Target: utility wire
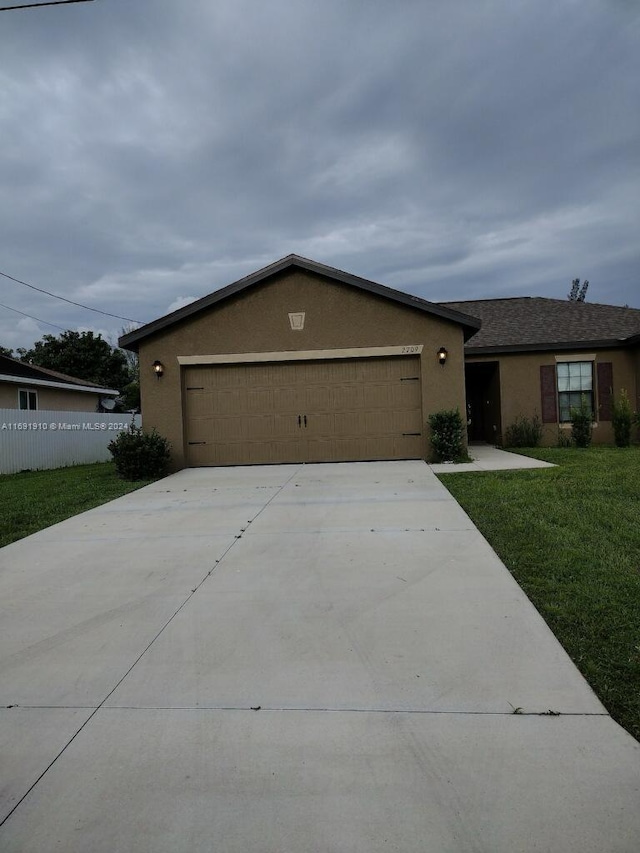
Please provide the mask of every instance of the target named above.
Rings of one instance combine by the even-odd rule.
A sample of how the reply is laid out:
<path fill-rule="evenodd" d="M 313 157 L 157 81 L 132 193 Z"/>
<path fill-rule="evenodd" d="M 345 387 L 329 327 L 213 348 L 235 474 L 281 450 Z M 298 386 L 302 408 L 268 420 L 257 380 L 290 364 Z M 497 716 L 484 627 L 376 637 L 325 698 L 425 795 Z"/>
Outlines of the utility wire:
<path fill-rule="evenodd" d="M 131 318 L 124 317 L 99 310 L 65 298 L 20 280 L 0 271 L 1 276 L 39 292 L 81 308 L 111 317 L 142 325 L 142 322 Z"/>
<path fill-rule="evenodd" d="M 0 11 L 29 8 L 41 6 L 60 5 L 81 2 L 93 2 L 93 0 L 49 0 L 49 2 L 38 2 L 34 3 L 0 7 Z"/>
<path fill-rule="evenodd" d="M 54 327 L 63 331 L 68 331 L 62 327 L 52 323 L 45 321 L 26 313 L 0 303 L 0 307 L 10 310 L 41 323 Z"/>

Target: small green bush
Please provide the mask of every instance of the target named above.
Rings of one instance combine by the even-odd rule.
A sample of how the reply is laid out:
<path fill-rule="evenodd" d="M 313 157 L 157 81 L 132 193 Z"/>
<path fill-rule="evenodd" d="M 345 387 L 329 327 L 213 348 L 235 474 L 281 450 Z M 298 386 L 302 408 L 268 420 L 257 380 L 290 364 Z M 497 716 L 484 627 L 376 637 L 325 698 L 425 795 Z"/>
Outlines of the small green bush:
<path fill-rule="evenodd" d="M 154 430 L 149 433 L 143 432 L 141 428 L 131 423 L 127 431 L 121 433 L 107 446 L 114 460 L 117 474 L 123 479 L 132 481 L 162 477 L 166 475 L 170 458 L 170 445 L 168 441 Z"/>
<path fill-rule="evenodd" d="M 558 439 L 557 446 L 560 448 L 570 448 L 572 445 L 572 438 L 570 433 L 566 430 L 559 428 L 558 431 Z"/>
<path fill-rule="evenodd" d="M 431 414 L 428 419 L 431 432 L 431 443 L 435 461 L 453 461 L 466 460 L 467 456 L 464 449 L 463 439 L 464 431 L 463 422 L 459 410 L 444 410 Z"/>
<path fill-rule="evenodd" d="M 626 390 L 621 389 L 619 401 L 614 400 L 612 407 L 612 422 L 614 433 L 615 444 L 619 447 L 629 447 L 631 443 L 631 433 L 632 425 L 635 419 Z"/>
<path fill-rule="evenodd" d="M 521 417 L 517 417 L 513 424 L 507 427 L 505 434 L 505 446 L 518 448 L 533 447 L 538 446 L 542 438 L 543 429 L 540 420 L 536 414 L 531 418 Z"/>
<path fill-rule="evenodd" d="M 582 395 L 581 404 L 579 408 L 572 408 L 570 413 L 572 428 L 572 438 L 575 445 L 580 448 L 586 448 L 590 446 L 592 438 L 592 427 L 593 413 L 586 397 Z"/>

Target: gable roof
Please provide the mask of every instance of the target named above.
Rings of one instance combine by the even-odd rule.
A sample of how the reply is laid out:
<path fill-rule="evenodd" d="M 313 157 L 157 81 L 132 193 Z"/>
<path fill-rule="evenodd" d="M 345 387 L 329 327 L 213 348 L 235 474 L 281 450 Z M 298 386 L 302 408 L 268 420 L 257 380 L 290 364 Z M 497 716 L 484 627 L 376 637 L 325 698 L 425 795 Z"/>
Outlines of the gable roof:
<path fill-rule="evenodd" d="M 4 355 L 0 355 L 0 381 L 19 382 L 30 384 L 45 385 L 49 387 L 58 387 L 62 390 L 72 390 L 97 393 L 110 396 L 119 394 L 117 390 L 104 388 L 94 383 L 45 368 L 20 361 Z"/>
<path fill-rule="evenodd" d="M 467 313 L 482 320 L 481 329 L 467 342 L 465 348 L 468 353 L 492 353 L 559 349 L 574 349 L 578 346 L 596 348 L 634 345 L 640 334 L 640 309 L 592 303 L 534 297 L 519 297 L 515 298 L 450 302 L 440 303 L 444 307 Z"/>
<path fill-rule="evenodd" d="M 441 318 L 462 326 L 466 340 L 474 334 L 480 326 L 480 321 L 471 316 L 441 304 L 431 302 L 305 258 L 292 254 L 257 271 L 178 310 L 164 316 L 120 337 L 119 346 L 136 352 L 140 342 L 147 337 L 184 320 L 200 312 L 241 293 L 247 289 L 266 282 L 270 278 L 284 271 L 295 268 L 302 269 L 396 302 Z"/>

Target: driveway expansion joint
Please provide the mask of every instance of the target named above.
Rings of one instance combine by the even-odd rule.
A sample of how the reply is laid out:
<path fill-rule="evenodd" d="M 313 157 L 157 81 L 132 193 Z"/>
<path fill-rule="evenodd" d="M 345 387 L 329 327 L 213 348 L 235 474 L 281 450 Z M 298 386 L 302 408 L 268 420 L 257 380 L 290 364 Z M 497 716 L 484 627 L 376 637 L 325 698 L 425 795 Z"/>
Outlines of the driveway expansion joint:
<path fill-rule="evenodd" d="M 318 706 L 314 707 L 279 707 L 258 705 L 254 706 L 219 706 L 201 705 L 197 706 L 157 705 L 109 705 L 97 707 L 95 711 L 138 711 L 143 712 L 154 711 L 215 712 L 245 712 L 298 713 L 361 714 L 418 715 L 429 715 L 509 717 L 611 717 L 607 712 L 574 712 L 524 711 L 516 713 L 512 711 L 497 710 L 493 711 L 479 710 L 423 709 L 381 708 L 346 708 Z M 87 710 L 81 706 L 21 706 L 35 708 L 63 708 L 69 710 Z"/>

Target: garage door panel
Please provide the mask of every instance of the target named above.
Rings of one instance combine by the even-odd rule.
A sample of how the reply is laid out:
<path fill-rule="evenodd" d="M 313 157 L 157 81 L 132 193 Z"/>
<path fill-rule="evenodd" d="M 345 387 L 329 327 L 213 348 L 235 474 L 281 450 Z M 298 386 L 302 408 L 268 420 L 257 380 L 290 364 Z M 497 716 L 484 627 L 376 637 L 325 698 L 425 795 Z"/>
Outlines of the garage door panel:
<path fill-rule="evenodd" d="M 243 445 L 237 442 L 234 448 L 236 455 L 240 454 L 241 461 L 230 464 L 273 464 L 302 461 L 304 442 L 293 439 L 275 441 L 250 443 Z"/>
<path fill-rule="evenodd" d="M 211 433 L 212 425 L 212 419 L 210 418 L 199 417 L 190 419 L 189 435 L 188 437 L 190 442 L 205 442 Z"/>
<path fill-rule="evenodd" d="M 188 439 L 191 442 L 206 442 L 215 441 L 216 443 L 225 442 L 240 438 L 244 438 L 243 418 L 211 418 L 198 418 L 191 421 Z"/>
<path fill-rule="evenodd" d="M 334 407 L 332 400 L 332 388 L 325 384 L 312 384 L 305 388 L 303 413 L 328 411 L 332 411 Z"/>
<path fill-rule="evenodd" d="M 299 439 L 300 435 L 301 427 L 298 423 L 298 414 L 284 414 L 274 415 L 273 424 L 273 431 L 272 435 L 279 436 L 286 438 L 292 438 Z"/>
<path fill-rule="evenodd" d="M 364 389 L 361 384 L 353 383 L 345 385 L 333 387 L 331 391 L 330 410 L 337 411 L 344 409 L 362 409 L 364 406 Z"/>
<path fill-rule="evenodd" d="M 267 412 L 272 412 L 276 410 L 274 402 L 274 394 L 273 390 L 261 388 L 243 388 L 241 391 L 241 396 L 243 403 L 239 411 L 243 411 L 249 414 L 257 414 Z"/>
<path fill-rule="evenodd" d="M 306 426 L 303 424 L 304 433 L 306 438 L 311 439 L 322 437 L 330 437 L 335 432 L 336 413 L 330 412 L 316 412 L 307 416 Z"/>
<path fill-rule="evenodd" d="M 362 431 L 365 435 L 372 436 L 383 436 L 392 435 L 402 430 L 404 423 L 397 424 L 398 419 L 393 411 L 377 411 L 375 412 L 365 412 L 363 418 Z"/>
<path fill-rule="evenodd" d="M 338 412 L 333 417 L 333 433 L 337 438 L 341 440 L 345 437 L 352 437 L 363 436 L 366 432 L 364 412 Z"/>
<path fill-rule="evenodd" d="M 189 391 L 187 399 L 188 400 L 187 413 L 191 418 L 211 416 L 214 410 L 214 403 L 212 399 L 212 395 L 208 393 Z"/>
<path fill-rule="evenodd" d="M 241 388 L 231 389 L 224 388 L 211 391 L 206 394 L 209 398 L 211 405 L 210 410 L 206 413 L 211 416 L 241 415 L 249 412 L 249 402 L 247 396 L 246 390 Z"/>
<path fill-rule="evenodd" d="M 392 429 L 390 430 L 393 434 L 402 436 L 406 433 L 422 432 L 422 413 L 409 410 L 396 410 L 391 413 L 392 419 Z"/>
<path fill-rule="evenodd" d="M 418 357 L 311 361 L 189 367 L 184 369 L 185 428 L 189 465 L 257 464 L 287 462 L 415 458 L 422 457 L 422 412 Z"/>
<path fill-rule="evenodd" d="M 204 444 L 201 446 L 194 444 L 189 444 L 188 449 L 188 458 L 190 466 L 215 465 L 216 463 L 212 457 L 211 448 L 207 448 Z"/>
<path fill-rule="evenodd" d="M 296 415 L 304 410 L 305 403 L 303 389 L 293 387 L 289 388 L 275 389 L 271 394 L 271 410 L 280 413 L 288 413 L 292 415 Z"/>
<path fill-rule="evenodd" d="M 394 386 L 389 382 L 383 383 L 378 381 L 367 384 L 363 388 L 363 407 L 369 410 L 387 410 L 389 406 L 395 402 Z"/>

